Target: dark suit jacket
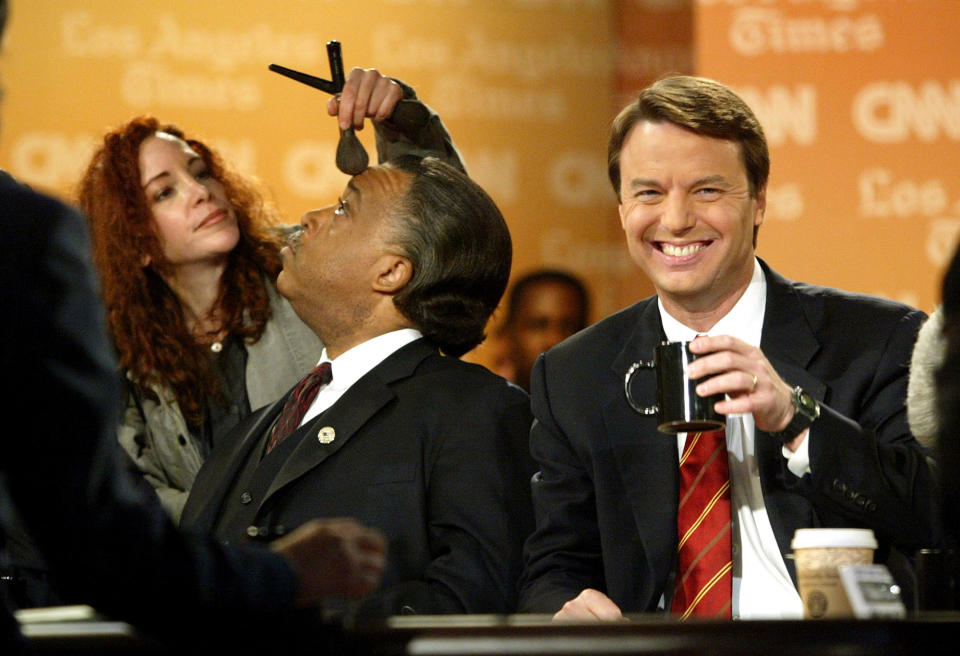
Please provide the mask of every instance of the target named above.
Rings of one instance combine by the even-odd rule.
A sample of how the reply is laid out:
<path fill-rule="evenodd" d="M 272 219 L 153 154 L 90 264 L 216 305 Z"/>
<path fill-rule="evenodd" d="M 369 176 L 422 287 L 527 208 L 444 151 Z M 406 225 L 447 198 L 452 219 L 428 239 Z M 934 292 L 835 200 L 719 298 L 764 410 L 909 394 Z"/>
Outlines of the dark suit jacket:
<path fill-rule="evenodd" d="M 251 629 L 285 621 L 297 589 L 293 571 L 281 557 L 263 550 L 228 549 L 212 539 L 185 539 L 173 526 L 150 487 L 131 468 L 116 440 L 115 427 L 123 397 L 121 381 L 104 326 L 104 312 L 93 275 L 83 217 L 65 205 L 30 191 L 0 171 L 0 306 L 5 314 L 0 324 L 0 365 L 4 374 L 3 399 L 11 411 L 0 451 L 0 508 L 13 508 L 42 551 L 66 598 L 75 603 L 89 603 L 116 619 L 125 620 L 176 643 L 189 639 L 193 645 L 202 626 L 203 635 L 222 645 L 233 635 L 245 646 Z M 0 654 L 13 652 L 18 641 L 15 624 L 0 602 Z"/>
<path fill-rule="evenodd" d="M 360 615 L 419 613 L 509 612 L 515 610 L 522 544 L 533 527 L 528 483 L 534 468 L 526 448 L 531 420 L 528 397 L 523 391 L 481 367 L 443 356 L 424 340 L 417 340 L 394 353 L 351 387 L 337 403 L 284 441 L 299 440 L 279 462 L 270 463 L 275 451 L 260 461 L 264 438 L 287 398 L 261 409 L 239 425 L 200 469 L 180 523 L 186 530 L 213 531 L 226 540 L 244 541 L 247 524 L 270 531 L 279 526 L 292 528 L 314 517 L 349 516 L 382 530 L 389 539 L 388 562 L 380 590 L 361 605 Z M 321 426 L 335 429 L 334 441 L 324 444 L 317 438 Z M 267 475 L 245 480 L 254 467 Z M 239 501 L 244 492 L 251 495 L 246 503 Z"/>
<path fill-rule="evenodd" d="M 652 359 L 653 349 L 664 337 L 655 296 L 610 317 L 550 350 L 535 365 L 532 386 L 534 421 L 530 446 L 541 470 L 532 483 L 537 529 L 526 544 L 521 610 L 553 613 L 587 586 L 604 591 L 625 612 L 654 611 L 673 569 L 677 540 L 678 456 L 676 438 L 657 432 L 655 417 L 641 416 L 629 407 L 623 392 L 625 374 L 632 362 Z M 904 405 L 910 353 L 924 314 L 893 302 L 785 280 L 763 264 L 768 286 L 761 349 L 789 385 L 799 385 L 821 401 L 822 415 L 810 431 L 811 474 L 799 479 L 787 470 L 780 442 L 758 431 L 756 446 L 765 505 L 782 554 L 790 553 L 790 542 L 797 527 L 871 527 L 884 547 L 894 543 L 909 552 L 937 541 L 933 483 L 925 456 L 908 429 Z"/>

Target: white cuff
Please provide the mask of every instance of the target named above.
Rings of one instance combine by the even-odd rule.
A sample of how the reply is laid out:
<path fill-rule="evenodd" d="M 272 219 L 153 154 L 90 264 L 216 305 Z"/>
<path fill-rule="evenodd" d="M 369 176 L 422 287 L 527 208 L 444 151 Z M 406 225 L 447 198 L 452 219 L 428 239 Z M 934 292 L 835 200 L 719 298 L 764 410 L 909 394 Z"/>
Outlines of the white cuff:
<path fill-rule="evenodd" d="M 795 476 L 801 477 L 810 472 L 809 443 L 810 437 L 809 428 L 804 431 L 804 438 L 796 451 L 792 451 L 785 445 L 782 446 L 782 454 L 787 460 L 787 467 Z"/>

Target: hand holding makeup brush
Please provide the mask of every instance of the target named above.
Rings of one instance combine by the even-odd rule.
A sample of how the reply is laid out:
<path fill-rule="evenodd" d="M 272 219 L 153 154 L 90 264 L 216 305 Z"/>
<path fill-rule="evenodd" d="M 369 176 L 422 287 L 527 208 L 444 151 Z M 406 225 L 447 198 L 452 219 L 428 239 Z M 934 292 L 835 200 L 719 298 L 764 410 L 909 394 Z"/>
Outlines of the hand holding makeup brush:
<path fill-rule="evenodd" d="M 398 138 L 424 147 L 399 151 L 437 155 L 463 171 L 463 162 L 448 136 L 441 135 L 439 140 L 430 141 L 438 134 L 432 128 L 443 126 L 426 106 L 416 100 L 416 95 L 412 90 L 372 69 L 353 68 L 347 78 L 344 74 L 341 44 L 333 39 L 327 45 L 331 76 L 328 80 L 274 63 L 269 64 L 269 70 L 335 96 L 328 103 L 328 114 L 338 117 L 340 136 L 336 151 L 336 166 L 342 172 L 352 176 L 363 172 L 368 166 L 369 158 L 364 147 L 354 133 L 362 128 L 367 117 L 396 134 Z M 378 149 L 380 146 L 380 130 L 378 126 Z M 397 140 L 387 138 L 388 143 Z"/>
<path fill-rule="evenodd" d="M 403 91 L 398 83 L 373 69 L 353 68 L 348 75 L 340 95 L 331 97 L 327 106 L 329 116 L 338 116 L 340 130 L 345 130 L 351 127 L 357 130 L 362 130 L 366 117 L 379 122 L 391 117 L 398 102 L 403 98 Z"/>

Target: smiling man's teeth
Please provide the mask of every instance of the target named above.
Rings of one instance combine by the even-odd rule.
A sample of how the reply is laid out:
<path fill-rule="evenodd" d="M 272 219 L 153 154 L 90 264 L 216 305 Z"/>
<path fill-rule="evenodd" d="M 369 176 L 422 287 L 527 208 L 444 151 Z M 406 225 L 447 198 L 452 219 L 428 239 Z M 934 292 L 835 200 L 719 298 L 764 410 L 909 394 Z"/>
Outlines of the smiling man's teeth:
<path fill-rule="evenodd" d="M 667 255 L 679 257 L 691 255 L 697 252 L 703 248 L 703 244 L 690 244 L 682 246 L 677 246 L 667 243 L 663 243 L 661 247 L 663 253 Z"/>

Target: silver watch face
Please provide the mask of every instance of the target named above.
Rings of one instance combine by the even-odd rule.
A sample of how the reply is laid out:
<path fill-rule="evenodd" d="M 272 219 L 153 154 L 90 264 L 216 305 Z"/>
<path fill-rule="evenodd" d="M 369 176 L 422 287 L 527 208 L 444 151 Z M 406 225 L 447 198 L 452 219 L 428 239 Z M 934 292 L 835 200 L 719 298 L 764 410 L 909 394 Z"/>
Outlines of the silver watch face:
<path fill-rule="evenodd" d="M 806 415 L 812 420 L 819 416 L 819 406 L 815 399 L 798 387 L 794 396 L 796 409 Z"/>

